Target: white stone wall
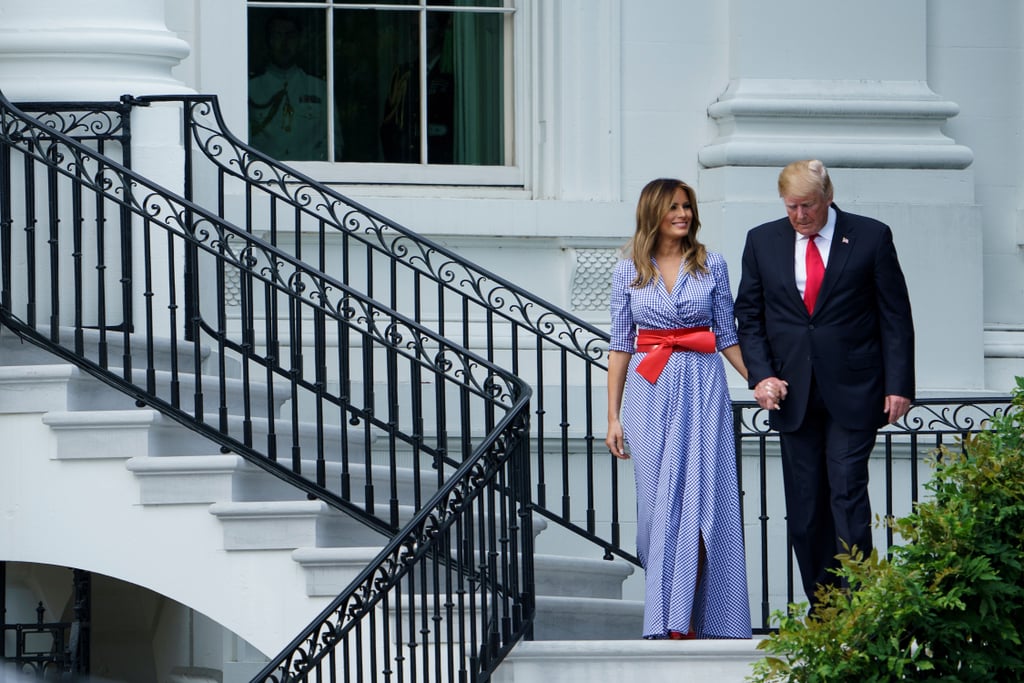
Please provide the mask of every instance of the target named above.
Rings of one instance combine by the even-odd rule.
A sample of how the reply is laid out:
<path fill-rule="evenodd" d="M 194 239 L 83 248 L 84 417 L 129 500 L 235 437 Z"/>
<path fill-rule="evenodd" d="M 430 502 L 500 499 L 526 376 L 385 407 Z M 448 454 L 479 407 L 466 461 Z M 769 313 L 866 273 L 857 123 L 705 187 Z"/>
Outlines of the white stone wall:
<path fill-rule="evenodd" d="M 876 0 L 854 5 L 787 0 L 769 5 L 750 0 L 709 3 L 695 0 L 520 0 L 517 4 L 517 144 L 521 187 L 441 187 L 340 183 L 343 191 L 411 228 L 482 259 L 483 264 L 604 326 L 606 318 L 595 306 L 579 304 L 598 280 L 597 273 L 580 273 L 577 249 L 586 250 L 583 269 L 608 260 L 632 232 L 635 197 L 647 179 L 673 175 L 698 185 L 708 245 L 729 258 L 735 287 L 742 234 L 753 224 L 782 215 L 773 192 L 774 175 L 784 159 L 816 153 L 834 157 L 836 141 L 860 168 L 855 175 L 837 169 L 837 200 L 848 210 L 872 212 L 892 222 L 911 283 L 920 336 L 919 383 L 924 390 L 1008 389 L 1013 374 L 1024 374 L 1024 203 L 1021 195 L 1021 8 L 1017 0 L 909 0 L 897 4 Z M 245 133 L 245 1 L 237 0 L 146 0 L 126 14 L 117 2 L 91 3 L 87 11 L 69 0 L 47 0 L 26 11 L 14 0 L 0 0 L 5 23 L 0 28 L 0 89 L 21 98 L 111 98 L 123 93 L 200 91 L 219 95 L 230 127 Z M 742 101 L 782 100 L 810 84 L 826 107 L 845 102 L 863 118 L 837 126 L 850 111 L 809 118 L 714 118 Z M 354 172 L 313 165 L 305 171 L 341 181 Z M 930 110 L 930 119 L 892 121 L 915 107 Z M 959 174 L 950 169 L 950 159 L 968 160 Z M 869 144 L 850 147 L 849 133 Z M 772 153 L 752 162 L 758 148 Z M 951 373 L 950 354 L 960 359 Z"/>
<path fill-rule="evenodd" d="M 353 185 L 354 174 L 372 172 L 312 165 L 302 169 L 336 180 L 346 194 L 604 327 L 608 316 L 585 297 L 600 298 L 600 272 L 632 231 L 635 199 L 644 183 L 657 176 L 675 176 L 697 185 L 706 243 L 729 259 L 734 288 L 739 278 L 739 254 L 746 229 L 783 214 L 773 186 L 783 159 L 821 153 L 833 167 L 837 201 L 843 208 L 879 217 L 892 225 L 910 285 L 918 331 L 919 385 L 925 392 L 1007 391 L 1014 374 L 1024 376 L 1024 242 L 1022 57 L 1024 6 L 1017 0 L 863 0 L 857 3 L 774 0 L 517 0 L 518 185 L 510 187 L 406 186 L 377 176 L 378 184 Z M 57 0 L 0 0 L 0 89 L 15 99 L 110 99 L 123 93 L 198 92 L 218 94 L 230 128 L 245 136 L 245 0 L 140 0 L 136 2 Z M 153 129 L 163 118 L 158 111 L 140 121 L 140 132 L 152 143 L 138 161 L 168 184 L 181 146 Z M 21 539 L 11 524 L 9 545 L 23 560 L 58 563 L 71 558 Z M 25 432 L 13 453 L 47 448 L 50 436 Z M 18 463 L 22 473 L 64 486 L 44 464 L 35 473 Z M 184 592 L 181 601 L 197 603 L 209 599 Z M 131 516 L 139 534 L 154 527 Z M 90 566 L 115 574 L 99 557 Z M 729 375 L 740 396 L 745 391 L 738 376 Z M 793 98 L 810 103 L 803 114 Z"/>
<path fill-rule="evenodd" d="M 960 114 L 944 126 L 946 133 L 974 150 L 975 199 L 980 212 L 983 241 L 982 278 L 970 284 L 984 291 L 984 339 L 986 362 L 986 388 L 1005 392 L 1012 386 L 1013 375 L 1024 375 L 1024 195 L 1022 191 L 1024 147 L 1024 101 L 1022 97 L 1022 31 L 1024 27 L 1024 6 L 1012 0 L 985 0 L 966 4 L 953 0 L 930 0 L 928 4 L 928 78 L 933 87 L 960 105 Z"/>
<path fill-rule="evenodd" d="M 522 79 L 519 84 L 522 188 L 443 188 L 340 184 L 343 191 L 399 222 L 472 256 L 501 275 L 527 285 L 602 326 L 608 318 L 593 306 L 579 304 L 599 276 L 579 271 L 578 250 L 585 250 L 584 270 L 611 259 L 632 231 L 634 201 L 643 183 L 656 176 L 675 176 L 697 184 L 703 209 L 705 241 L 728 257 L 736 286 L 743 232 L 753 224 L 782 215 L 774 190 L 774 177 L 784 160 L 815 154 L 859 167 L 855 172 L 836 167 L 837 199 L 845 209 L 873 214 L 892 223 L 911 285 L 919 334 L 919 383 L 923 390 L 1007 390 L 1010 374 L 1024 367 L 1024 274 L 1022 201 L 1019 194 L 1021 12 L 1015 0 L 985 0 L 979 5 L 946 0 L 820 4 L 794 0 L 768 5 L 749 0 L 709 3 L 693 0 L 579 1 L 524 0 L 518 4 Z M 193 49 L 174 74 L 196 90 L 219 94 L 232 127 L 244 127 L 244 0 L 167 1 L 169 24 Z M 735 126 L 709 115 L 709 110 L 751 101 L 761 106 L 810 93 L 820 112 L 809 118 L 746 119 Z M 315 168 L 329 178 L 337 172 Z"/>

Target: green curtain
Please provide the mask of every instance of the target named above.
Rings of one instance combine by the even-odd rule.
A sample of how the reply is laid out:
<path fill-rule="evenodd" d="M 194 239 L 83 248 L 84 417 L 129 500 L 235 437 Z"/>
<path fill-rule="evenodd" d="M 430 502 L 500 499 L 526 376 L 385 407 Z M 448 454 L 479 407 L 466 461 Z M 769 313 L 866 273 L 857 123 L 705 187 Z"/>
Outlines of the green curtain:
<path fill-rule="evenodd" d="M 458 12 L 453 19 L 455 88 L 454 163 L 470 165 L 500 165 L 504 163 L 504 37 L 502 14 L 483 14 Z M 473 5 L 472 0 L 458 0 L 458 5 Z"/>

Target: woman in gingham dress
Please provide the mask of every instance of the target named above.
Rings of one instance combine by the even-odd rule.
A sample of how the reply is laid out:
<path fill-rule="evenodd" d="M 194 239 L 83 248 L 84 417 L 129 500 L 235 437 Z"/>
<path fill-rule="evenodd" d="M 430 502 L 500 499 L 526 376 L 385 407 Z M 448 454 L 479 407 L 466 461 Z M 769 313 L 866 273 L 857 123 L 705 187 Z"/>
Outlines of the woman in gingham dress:
<path fill-rule="evenodd" d="M 738 346 L 727 267 L 722 255 L 708 251 L 696 238 L 700 226 L 694 189 L 676 179 L 657 179 L 645 186 L 638 202 L 636 231 L 629 245 L 630 257 L 619 261 L 613 273 L 608 387 L 608 448 L 615 457 L 633 459 L 638 509 L 637 552 L 646 573 L 644 638 L 750 638 L 751 630 L 730 401 L 721 353 L 745 379 L 746 371 Z"/>

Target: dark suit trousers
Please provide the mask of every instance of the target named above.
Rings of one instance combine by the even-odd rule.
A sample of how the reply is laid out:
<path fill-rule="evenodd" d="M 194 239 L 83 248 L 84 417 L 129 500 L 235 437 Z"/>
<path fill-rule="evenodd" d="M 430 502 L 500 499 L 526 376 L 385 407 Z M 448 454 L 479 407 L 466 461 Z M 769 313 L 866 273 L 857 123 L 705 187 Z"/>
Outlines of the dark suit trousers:
<path fill-rule="evenodd" d="M 839 567 L 835 555 L 845 551 L 843 541 L 851 548 L 855 546 L 866 554 L 871 552 L 871 509 L 868 494 L 868 461 L 877 436 L 876 430 L 851 430 L 843 427 L 828 413 L 813 377 L 806 416 L 799 430 L 780 434 L 787 513 L 787 526 L 800 571 L 805 592 L 812 607 L 816 604 L 815 593 L 819 584 L 840 585 L 840 580 L 828 570 Z"/>

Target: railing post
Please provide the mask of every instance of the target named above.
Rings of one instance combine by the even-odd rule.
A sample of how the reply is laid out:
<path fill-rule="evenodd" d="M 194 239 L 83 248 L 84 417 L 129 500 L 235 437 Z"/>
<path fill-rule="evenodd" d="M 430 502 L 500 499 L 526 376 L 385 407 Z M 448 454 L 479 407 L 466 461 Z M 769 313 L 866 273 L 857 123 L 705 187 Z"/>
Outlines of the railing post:
<path fill-rule="evenodd" d="M 11 152 L 10 148 L 4 144 L 0 144 L 0 259 L 0 309 L 5 313 L 10 313 L 12 305 L 11 278 L 12 257 L 11 250 L 12 243 L 11 234 L 13 219 L 12 213 Z M 0 111 L 0 125 L 6 118 L 6 112 Z"/>

